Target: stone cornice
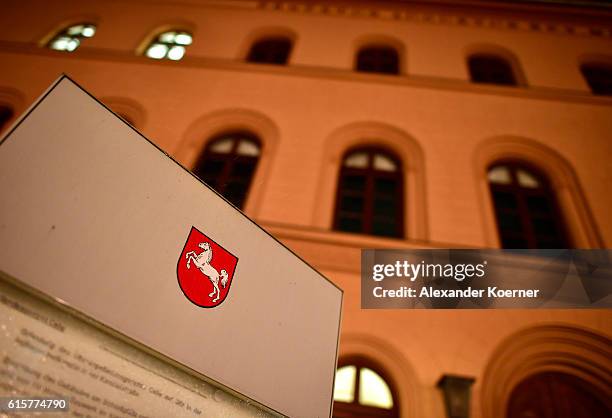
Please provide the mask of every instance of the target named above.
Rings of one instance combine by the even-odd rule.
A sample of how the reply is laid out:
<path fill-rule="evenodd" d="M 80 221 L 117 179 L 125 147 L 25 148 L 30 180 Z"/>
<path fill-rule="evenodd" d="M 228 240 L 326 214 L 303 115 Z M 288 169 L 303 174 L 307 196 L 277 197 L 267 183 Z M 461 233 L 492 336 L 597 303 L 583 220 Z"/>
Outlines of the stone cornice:
<path fill-rule="evenodd" d="M 608 39 L 612 39 L 612 25 L 600 23 L 585 23 L 589 20 L 600 20 L 607 15 L 609 20 L 612 13 L 602 11 L 600 15 L 591 14 L 581 23 L 573 23 L 576 16 L 559 10 L 551 17 L 537 13 L 528 17 L 517 12 L 522 9 L 505 7 L 495 14 L 499 5 L 482 2 L 461 2 L 465 5 L 478 3 L 486 7 L 479 9 L 464 7 L 454 7 L 441 1 L 439 5 L 414 1 L 414 5 L 403 3 L 399 4 L 356 2 L 334 2 L 299 0 L 261 0 L 258 5 L 259 9 L 281 12 L 314 15 L 380 19 L 390 21 L 403 21 L 422 24 L 445 25 L 540 33 Z M 486 9 L 490 9 L 488 14 Z"/>

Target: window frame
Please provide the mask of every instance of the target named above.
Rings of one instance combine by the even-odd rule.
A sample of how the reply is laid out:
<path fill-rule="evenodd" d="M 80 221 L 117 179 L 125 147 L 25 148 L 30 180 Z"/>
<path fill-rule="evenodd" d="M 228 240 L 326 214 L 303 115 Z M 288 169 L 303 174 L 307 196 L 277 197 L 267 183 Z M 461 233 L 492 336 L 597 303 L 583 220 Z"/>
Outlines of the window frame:
<path fill-rule="evenodd" d="M 164 29 L 156 31 L 144 44 L 142 51 L 142 56 L 155 61 L 162 61 L 166 60 L 173 61 L 179 61 L 183 59 L 187 53 L 187 48 L 193 44 L 194 38 L 193 31 L 185 28 L 177 27 L 168 27 Z M 175 42 L 170 42 L 161 40 L 162 36 L 169 33 L 174 33 L 176 38 L 177 35 L 188 35 L 191 39 L 188 44 L 183 44 Z M 149 50 L 156 44 L 167 46 L 167 49 L 163 56 L 159 58 L 152 57 L 148 55 Z M 174 59 L 169 57 L 170 50 L 174 47 L 182 47 L 184 51 L 180 58 Z"/>
<path fill-rule="evenodd" d="M 357 417 L 364 418 L 368 417 L 375 418 L 400 418 L 399 394 L 394 380 L 386 370 L 376 362 L 361 355 L 345 356 L 339 360 L 336 370 L 346 366 L 354 366 L 356 369 L 356 373 L 353 391 L 353 402 L 333 401 L 334 406 L 333 418 L 350 418 Z M 360 372 L 362 368 L 367 368 L 371 370 L 381 377 L 387 385 L 391 394 L 393 402 L 393 408 L 387 409 L 366 405 L 359 404 L 359 394 Z"/>
<path fill-rule="evenodd" d="M 254 178 L 255 178 L 263 152 L 262 142 L 257 135 L 251 132 L 243 130 L 237 130 L 235 131 L 227 131 L 216 135 L 210 138 L 201 152 L 191 170 L 194 175 L 239 209 L 244 210 L 247 204 Z M 245 194 L 242 198 L 242 204 L 238 205 L 225 195 L 227 185 L 232 176 L 233 168 L 240 162 L 247 162 L 252 164 L 252 174 L 248 180 Z M 201 170 L 207 160 L 210 161 L 212 156 L 212 160 L 223 161 L 223 166 L 219 174 L 215 179 L 214 184 L 209 183 L 202 177 L 198 176 L 198 171 Z M 238 154 L 238 148 L 241 142 L 250 142 L 257 146 L 259 153 L 257 156 L 250 156 Z M 220 153 L 212 151 L 211 148 L 217 143 L 226 139 L 230 139 L 232 143 L 230 151 L 226 153 Z"/>
<path fill-rule="evenodd" d="M 402 161 L 395 153 L 379 146 L 371 145 L 363 145 L 351 148 L 344 153 L 340 161 L 336 191 L 332 229 L 338 232 L 360 234 L 385 238 L 398 239 L 404 239 L 406 235 L 405 226 L 405 193 L 404 189 L 405 183 Z M 374 183 L 377 178 L 391 178 L 392 176 L 397 182 L 395 197 L 396 222 L 394 235 L 373 234 L 375 198 Z M 364 194 L 363 193 L 364 205 L 363 211 L 359 214 L 362 224 L 361 231 L 349 231 L 340 229 L 341 211 L 341 203 L 345 193 L 342 189 L 342 182 L 346 175 L 363 175 L 365 179 Z M 359 152 L 365 152 L 368 156 L 368 163 L 367 168 L 359 168 L 347 167 L 345 163 L 348 157 Z M 374 168 L 374 159 L 376 155 L 383 155 L 393 161 L 398 168 L 392 172 L 386 172 Z"/>
<path fill-rule="evenodd" d="M 96 34 L 98 30 L 98 24 L 94 22 L 90 21 L 80 21 L 78 22 L 72 23 L 64 25 L 53 33 L 44 44 L 46 48 L 53 51 L 69 53 L 75 52 L 81 45 L 83 40 L 93 38 Z M 73 50 L 65 49 L 57 49 L 52 47 L 53 43 L 62 37 L 67 37 L 78 42 L 77 46 Z M 93 27 L 94 33 L 90 36 L 86 36 L 82 33 L 78 34 L 69 34 L 68 30 L 76 26 Z"/>
<path fill-rule="evenodd" d="M 471 83 L 488 85 L 492 85 L 510 87 L 518 87 L 522 84 L 520 73 L 510 58 L 493 52 L 474 52 L 467 55 L 466 63 L 470 80 Z M 498 64 L 501 64 L 505 66 L 511 79 L 511 82 L 486 80 L 478 80 L 475 76 L 475 70 L 479 70 L 478 68 L 474 68 L 472 60 L 477 59 L 496 60 Z M 486 73 L 490 76 L 491 71 L 485 67 Z"/>
<path fill-rule="evenodd" d="M 608 62 L 593 61 L 589 61 L 581 64 L 579 68 L 581 74 L 593 95 L 608 97 L 612 96 L 612 63 Z M 601 84 L 598 80 L 592 78 L 594 77 L 593 71 L 598 71 L 607 72 L 609 76 L 604 83 L 604 90 L 599 89 Z M 599 77 L 597 74 L 595 78 Z"/>
<path fill-rule="evenodd" d="M 273 35 L 256 38 L 249 47 L 246 56 L 246 62 L 255 64 L 272 65 L 284 66 L 289 65 L 294 46 L 294 40 L 287 36 L 279 35 Z M 256 60 L 254 56 L 256 52 L 265 52 L 266 59 L 279 53 L 280 47 L 278 47 L 282 42 L 286 48 L 285 56 L 283 62 L 270 60 Z M 261 47 L 264 43 L 276 44 L 276 51 L 275 49 L 263 51 L 256 51 L 256 48 Z"/>
<path fill-rule="evenodd" d="M 500 248 L 512 248 L 504 246 L 504 232 L 501 228 L 499 210 L 495 203 L 494 192 L 511 193 L 517 201 L 517 212 L 522 231 L 522 235 L 517 234 L 517 238 L 524 240 L 527 245 L 521 248 L 534 249 L 542 249 L 537 245 L 538 235 L 534 229 L 534 217 L 533 212 L 529 210 L 526 197 L 533 196 L 545 197 L 550 207 L 550 211 L 540 218 L 553 221 L 559 242 L 565 246 L 553 248 L 571 248 L 572 246 L 563 215 L 560 209 L 558 198 L 547 174 L 537 167 L 525 161 L 514 159 L 501 159 L 493 162 L 487 166 L 485 173 L 487 181 L 492 208 L 499 241 Z M 491 182 L 488 177 L 489 172 L 496 167 L 506 167 L 510 172 L 511 183 L 507 185 Z M 531 188 L 520 185 L 517 175 L 518 170 L 524 170 L 535 177 L 541 183 L 541 187 Z"/>
<path fill-rule="evenodd" d="M 354 61 L 354 71 L 361 73 L 389 75 L 401 75 L 401 54 L 397 47 L 383 43 L 370 43 L 360 46 L 356 51 Z M 393 63 L 394 67 L 392 71 L 383 70 L 387 63 L 383 62 L 385 58 L 383 52 L 393 52 Z M 364 58 L 367 58 L 365 62 L 373 68 L 363 68 Z M 367 53 L 374 54 L 373 56 L 367 57 L 362 56 Z"/>

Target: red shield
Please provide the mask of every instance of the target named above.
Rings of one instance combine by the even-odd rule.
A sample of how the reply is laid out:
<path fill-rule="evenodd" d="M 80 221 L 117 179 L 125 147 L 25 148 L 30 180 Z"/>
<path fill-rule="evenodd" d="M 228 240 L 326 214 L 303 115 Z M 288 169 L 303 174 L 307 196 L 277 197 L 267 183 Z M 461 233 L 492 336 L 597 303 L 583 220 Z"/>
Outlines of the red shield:
<path fill-rule="evenodd" d="M 227 298 L 237 264 L 239 259 L 193 226 L 177 263 L 177 275 L 180 288 L 188 299 L 196 305 L 205 308 L 212 308 L 218 306 Z"/>

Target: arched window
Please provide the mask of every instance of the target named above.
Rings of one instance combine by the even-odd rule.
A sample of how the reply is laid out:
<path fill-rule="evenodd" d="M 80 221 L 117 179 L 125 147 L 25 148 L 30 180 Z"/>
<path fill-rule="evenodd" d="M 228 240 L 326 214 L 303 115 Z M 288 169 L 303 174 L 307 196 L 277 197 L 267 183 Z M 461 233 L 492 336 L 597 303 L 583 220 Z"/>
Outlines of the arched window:
<path fill-rule="evenodd" d="M 499 56 L 491 54 L 474 54 L 468 57 L 468 65 L 471 81 L 477 83 L 486 83 L 512 86 L 517 84 L 517 79 L 511 64 L 505 59 Z"/>
<path fill-rule="evenodd" d="M 220 135 L 209 142 L 193 170 L 194 174 L 213 188 L 238 208 L 243 208 L 259 158 L 261 149 L 260 142 L 257 137 L 247 132 L 234 132 Z"/>
<path fill-rule="evenodd" d="M 399 74 L 399 55 L 397 50 L 393 47 L 382 45 L 371 45 L 363 47 L 359 50 L 356 59 L 356 70 L 360 72 L 364 72 L 390 74 Z"/>
<path fill-rule="evenodd" d="M 568 244 L 554 194 L 546 177 L 534 170 L 522 164 L 513 162 L 496 163 L 488 169 L 488 180 L 497 220 L 497 224 L 502 248 L 567 248 Z"/>
<path fill-rule="evenodd" d="M 399 417 L 399 409 L 397 403 L 397 397 L 389 379 L 385 376 L 384 372 L 363 358 L 355 358 L 343 361 L 336 372 L 334 391 L 334 403 L 333 414 L 334 418 L 374 418 L 379 417 L 392 418 Z"/>
<path fill-rule="evenodd" d="M 610 401 L 609 394 L 602 394 L 587 382 L 573 375 L 557 372 L 544 372 L 530 376 L 518 384 L 511 393 L 507 408 L 507 418 L 540 417 L 569 418 L 607 418 L 612 416 L 612 401 Z"/>
<path fill-rule="evenodd" d="M 90 38 L 94 36 L 96 32 L 96 25 L 89 23 L 80 23 L 67 27 L 60 32 L 48 43 L 48 47 L 51 49 L 60 51 L 71 52 L 77 49 L 84 38 Z"/>
<path fill-rule="evenodd" d="M 342 231 L 394 237 L 403 237 L 403 176 L 400 161 L 395 156 L 376 148 L 360 148 L 350 152 L 344 157 L 338 183 L 334 225 L 334 229 Z"/>
<path fill-rule="evenodd" d="M 580 69 L 589 86 L 594 94 L 599 95 L 612 95 L 612 65 L 600 63 L 590 63 L 581 65 Z"/>
<path fill-rule="evenodd" d="M 283 65 L 287 64 L 292 47 L 292 43 L 290 39 L 283 37 L 276 37 L 272 38 L 268 38 L 260 40 L 253 44 L 249 52 L 247 59 L 249 62 L 269 64 Z"/>
<path fill-rule="evenodd" d="M 12 118 L 14 113 L 12 109 L 12 108 L 9 107 L 4 105 L 0 105 L 0 131 L 5 127 Z"/>
<path fill-rule="evenodd" d="M 192 43 L 192 35 L 188 32 L 176 30 L 162 32 L 150 43 L 145 52 L 146 56 L 153 59 L 168 59 L 176 61 L 182 59 L 186 51 L 186 47 Z"/>

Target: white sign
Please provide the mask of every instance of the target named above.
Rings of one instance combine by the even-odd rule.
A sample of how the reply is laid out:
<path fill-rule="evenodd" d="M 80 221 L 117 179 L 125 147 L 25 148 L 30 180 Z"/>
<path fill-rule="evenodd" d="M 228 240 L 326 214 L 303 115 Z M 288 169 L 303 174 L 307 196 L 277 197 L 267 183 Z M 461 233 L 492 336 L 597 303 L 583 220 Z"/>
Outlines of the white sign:
<path fill-rule="evenodd" d="M 0 146 L 0 270 L 115 330 L 192 369 L 286 416 L 309 417 L 330 417 L 343 292 L 301 260 L 64 75 L 7 134 Z"/>

